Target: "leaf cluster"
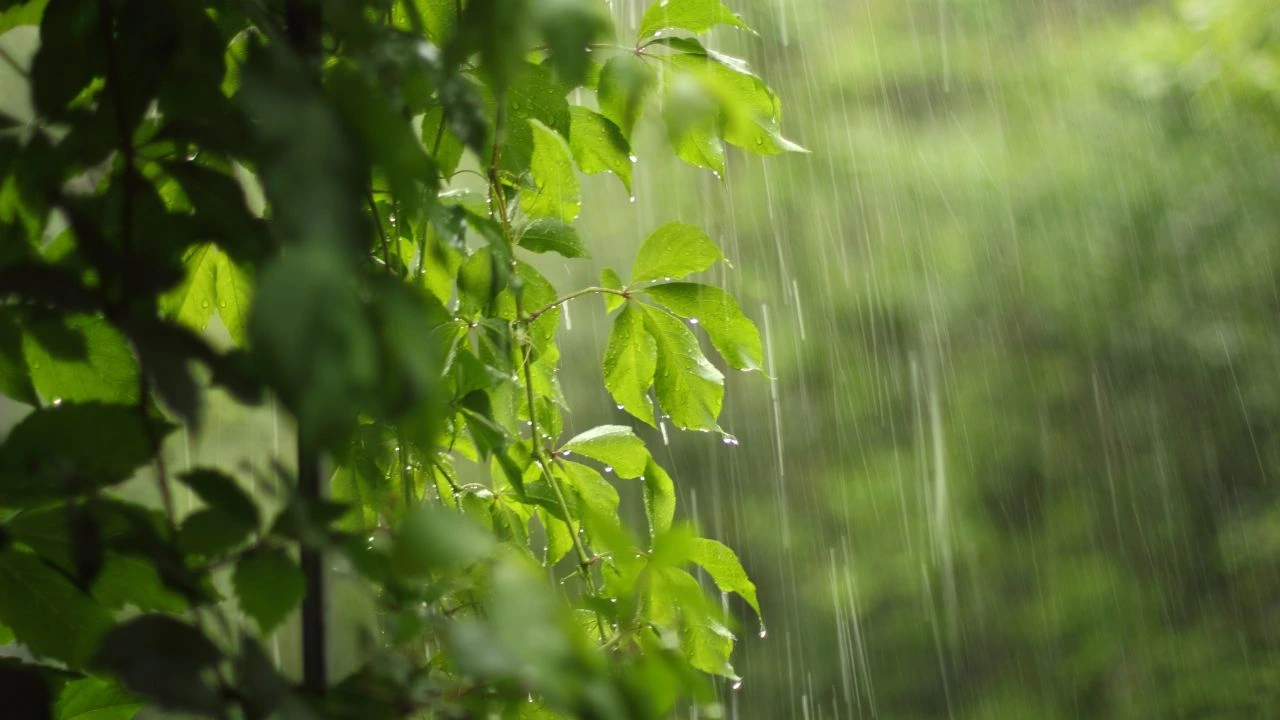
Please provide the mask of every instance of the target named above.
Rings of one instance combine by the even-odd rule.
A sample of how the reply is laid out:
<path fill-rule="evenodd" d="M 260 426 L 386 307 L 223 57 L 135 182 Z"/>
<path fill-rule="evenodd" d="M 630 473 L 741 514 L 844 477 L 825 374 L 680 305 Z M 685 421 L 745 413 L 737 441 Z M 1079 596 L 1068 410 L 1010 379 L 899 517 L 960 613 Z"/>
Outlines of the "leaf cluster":
<path fill-rule="evenodd" d="M 580 174 L 613 173 L 630 191 L 634 127 L 646 115 L 663 124 L 676 155 L 723 174 L 724 142 L 761 154 L 800 149 L 780 136 L 777 96 L 739 60 L 708 50 L 695 37 L 717 25 L 747 27 L 717 0 L 663 0 L 646 11 L 636 41 L 618 45 L 610 15 L 596 0 L 403 0 L 170 3 L 164 0 L 0 1 L 0 32 L 38 24 L 39 46 L 24 68 L 34 114 L 4 119 L 0 145 L 0 392 L 29 408 L 0 447 L 0 632 L 33 660 L 0 664 L 0 686 L 35 718 L 130 717 L 144 704 L 209 717 L 661 717 L 683 703 L 714 704 L 710 675 L 733 678 L 731 620 L 691 570 L 760 611 L 754 587 L 732 551 L 675 520 L 675 483 L 629 426 L 606 425 L 567 437 L 556 337 L 561 306 L 583 295 L 602 295 L 616 318 L 602 365 L 604 384 L 621 408 L 645 423 L 717 431 L 724 381 L 693 330 L 700 327 L 728 368 L 761 369 L 760 335 L 730 294 L 687 278 L 723 259 L 719 248 L 697 227 L 674 223 L 653 230 L 625 282 L 607 269 L 600 285 L 562 295 L 532 263 L 539 252 L 584 259 L 590 245 L 573 226 L 582 206 Z M 265 653 L 262 642 L 292 617 L 316 572 L 298 558 L 311 555 L 348 569 L 378 597 L 378 627 L 356 672 L 320 692 L 303 693 Z M 170 468 L 163 445 L 178 432 L 198 433 L 212 388 L 252 406 L 274 397 L 295 421 L 302 456 L 324 455 L 331 468 L 324 494 L 311 493 L 282 457 L 269 469 Z M 649 527 L 639 536 L 622 522 L 616 483 L 640 483 Z M 119 490 L 142 481 L 155 486 L 152 505 Z M 200 502 L 184 515 L 171 499 L 181 490 Z M 233 631 L 237 612 L 253 624 Z"/>

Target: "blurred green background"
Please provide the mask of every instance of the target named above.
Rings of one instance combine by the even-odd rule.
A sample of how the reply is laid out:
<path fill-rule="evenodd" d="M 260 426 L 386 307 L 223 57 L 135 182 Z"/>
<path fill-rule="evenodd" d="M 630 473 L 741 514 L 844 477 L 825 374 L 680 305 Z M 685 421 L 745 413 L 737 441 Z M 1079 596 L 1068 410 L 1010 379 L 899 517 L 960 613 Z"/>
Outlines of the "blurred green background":
<path fill-rule="evenodd" d="M 731 376 L 724 425 L 741 443 L 726 446 L 709 436 L 651 435 L 682 490 L 683 508 L 705 531 L 739 549 L 761 590 L 768 637 L 745 625 L 735 664 L 745 683 L 726 697 L 731 718 L 1280 718 L 1280 429 L 1280 11 L 1273 0 L 1212 0 L 1179 4 L 1130 0 L 761 0 L 734 5 L 762 36 L 716 34 L 719 49 L 744 56 L 783 95 L 785 131 L 813 153 L 761 159 L 733 156 L 725 181 L 668 162 L 640 160 L 634 205 L 616 182 L 590 185 L 583 226 L 595 256 L 589 267 L 549 268 L 564 286 L 587 283 L 602 266 L 622 264 L 650 228 L 673 215 L 706 225 L 734 265 L 721 275 L 766 334 L 770 377 Z M 601 308 L 584 302 L 570 308 L 565 378 L 576 429 L 623 418 L 600 390 L 598 362 L 607 328 Z"/>

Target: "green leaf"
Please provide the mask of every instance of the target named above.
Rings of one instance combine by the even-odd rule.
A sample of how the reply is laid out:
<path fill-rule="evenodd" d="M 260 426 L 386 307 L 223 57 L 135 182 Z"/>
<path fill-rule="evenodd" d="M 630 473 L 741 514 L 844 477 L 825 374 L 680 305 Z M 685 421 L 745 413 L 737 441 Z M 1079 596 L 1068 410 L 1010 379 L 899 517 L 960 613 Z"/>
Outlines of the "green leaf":
<path fill-rule="evenodd" d="M 126 480 L 140 467 L 152 460 L 151 438 L 137 407 L 92 403 L 64 404 L 35 410 L 15 426 L 0 449 L 0 506 L 21 507 L 85 493 Z M 174 426 L 149 420 L 156 437 L 161 438 Z"/>
<path fill-rule="evenodd" d="M 105 564 L 92 589 L 93 597 L 109 608 L 118 609 L 130 606 L 146 612 L 180 612 L 188 606 L 183 598 L 168 588 L 153 564 L 143 558 L 108 552 L 105 559 Z"/>
<path fill-rule="evenodd" d="M 663 83 L 665 91 L 662 106 L 662 115 L 667 131 L 668 138 L 676 155 L 689 164 L 709 169 L 719 177 L 723 177 L 725 169 L 724 151 L 722 139 L 723 114 L 715 97 L 707 92 L 705 86 L 686 74 L 669 74 Z"/>
<path fill-rule="evenodd" d="M 641 310 L 634 309 L 629 303 L 616 318 L 613 324 L 602 362 L 604 383 L 614 400 L 620 407 L 651 426 L 655 426 L 652 405 L 648 396 L 648 389 L 653 385 L 657 359 L 657 343 L 645 328 Z"/>
<path fill-rule="evenodd" d="M 520 246 L 536 253 L 555 252 L 567 258 L 589 258 L 589 253 L 574 228 L 564 221 L 554 218 L 540 218 L 528 224 L 522 231 L 518 242 Z"/>
<path fill-rule="evenodd" d="M 732 653 L 735 637 L 723 624 L 712 618 L 690 621 L 683 628 L 681 635 L 686 655 L 691 665 L 700 670 L 736 681 L 740 678 L 729 661 Z"/>
<path fill-rule="evenodd" d="M 657 75 L 644 60 L 632 53 L 622 53 L 608 60 L 602 67 L 597 87 L 597 97 L 601 113 L 618 127 L 624 138 L 629 140 L 644 108 L 645 101 L 657 86 Z"/>
<path fill-rule="evenodd" d="M 697 125 L 700 118 L 696 109 L 704 98 L 713 100 L 719 130 L 727 142 L 760 155 L 773 155 L 785 152 L 809 152 L 780 134 L 781 105 L 777 96 L 760 78 L 751 72 L 745 61 L 706 49 L 694 40 L 672 40 L 669 45 L 688 51 L 662 56 L 668 88 L 684 88 L 692 80 L 706 98 L 694 96 L 682 99 L 694 111 L 685 111 L 692 125 Z"/>
<path fill-rule="evenodd" d="M 217 470 L 206 468 L 196 468 L 180 475 L 179 479 L 209 506 L 217 509 L 233 517 L 241 524 L 257 527 L 260 519 L 257 506 L 233 478 Z"/>
<path fill-rule="evenodd" d="M 590 528 L 601 522 L 616 522 L 618 513 L 619 497 L 617 489 L 594 469 L 576 462 L 563 461 L 559 464 L 569 482 L 569 487 L 577 497 L 581 507 L 586 509 L 584 520 Z"/>
<path fill-rule="evenodd" d="M 426 112 L 422 117 L 421 134 L 422 141 L 428 151 L 433 153 L 433 158 L 443 176 L 447 178 L 456 171 L 463 155 L 464 147 L 455 134 L 448 129 L 448 121 L 442 107 L 435 107 Z"/>
<path fill-rule="evenodd" d="M 731 295 L 717 287 L 693 283 L 668 283 L 648 287 L 643 292 L 676 314 L 704 328 L 716 349 L 730 366 L 739 370 L 759 370 L 763 363 L 762 342 L 757 328 L 743 313 Z"/>
<path fill-rule="evenodd" d="M 600 280 L 601 286 L 607 288 L 615 290 L 622 290 L 623 286 L 622 282 L 616 271 L 611 268 L 606 267 L 601 272 Z M 613 293 L 603 293 L 602 296 L 607 312 L 611 312 L 622 306 L 626 302 L 626 298 L 620 295 Z"/>
<path fill-rule="evenodd" d="M 407 515 L 401 523 L 392 554 L 394 567 L 399 574 L 409 578 L 422 577 L 443 568 L 468 565 L 478 561 L 493 551 L 495 544 L 494 538 L 465 516 L 439 507 L 420 507 Z"/>
<path fill-rule="evenodd" d="M 97 678 L 88 677 L 68 683 L 58 695 L 54 708 L 54 720 L 131 720 L 145 704 L 113 683 Z"/>
<path fill-rule="evenodd" d="M 661 279 L 665 280 L 680 279 L 690 274 L 705 270 L 723 257 L 719 249 L 700 228 L 683 223 L 671 222 L 658 228 L 646 238 L 637 255 L 632 268 L 631 284 Z"/>
<path fill-rule="evenodd" d="M 607 8 L 596 0 L 543 0 L 532 4 L 532 20 L 539 28 L 549 50 L 550 62 L 560 78 L 570 85 L 577 85 L 584 80 L 589 60 L 588 45 L 594 41 L 605 38 L 611 39 L 611 20 Z"/>
<path fill-rule="evenodd" d="M 30 405 L 37 405 L 39 401 L 31 380 L 29 368 L 22 351 L 22 332 L 14 317 L 11 309 L 0 310 L 0 392 L 14 400 Z"/>
<path fill-rule="evenodd" d="M 651 458 L 646 465 L 644 476 L 644 504 L 646 516 L 649 524 L 651 540 L 668 532 L 671 528 L 674 517 L 676 501 L 673 481 L 667 472 Z"/>
<path fill-rule="evenodd" d="M 160 307 L 163 314 L 181 324 L 200 332 L 205 330 L 214 310 L 216 295 L 216 269 L 220 252 L 214 243 L 205 243 L 191 247 L 184 257 L 185 278 L 179 284 L 160 298 Z"/>
<path fill-rule="evenodd" d="M 580 208 L 580 186 L 569 151 L 563 139 L 546 126 L 537 121 L 531 121 L 534 147 L 530 167 L 534 187 L 521 192 L 521 208 L 529 216 L 535 218 L 556 218 L 571 224 L 577 216 Z"/>
<path fill-rule="evenodd" d="M 23 25 L 38 25 L 48 0 L 29 0 L 29 2 L 13 4 L 0 12 L 0 33 L 6 32 L 11 29 Z"/>
<path fill-rule="evenodd" d="M 243 522 L 235 516 L 216 508 L 209 507 L 197 510 L 186 517 L 179 528 L 178 545 L 185 553 L 210 557 L 215 557 L 233 549 L 243 543 L 256 528 Z"/>
<path fill-rule="evenodd" d="M 563 453 L 569 451 L 600 461 L 617 473 L 619 477 L 634 478 L 642 475 L 649 457 L 649 453 L 643 442 L 629 427 L 617 425 L 603 425 L 591 429 L 572 438 L 561 446 L 559 452 Z"/>
<path fill-rule="evenodd" d="M 127 403 L 136 402 L 138 394 L 138 365 L 125 338 L 103 318 L 87 315 L 72 315 L 62 323 L 52 320 L 45 320 L 29 323 L 23 343 L 23 350 L 35 389 L 48 401 L 101 401 Z"/>
<path fill-rule="evenodd" d="M 111 619 L 106 610 L 78 589 L 63 575 L 30 553 L 10 549 L 0 554 L 0 621 L 12 630 L 14 636 L 36 655 L 62 661 L 74 668 L 82 666 L 96 646 L 98 640 L 111 624 Z"/>
<path fill-rule="evenodd" d="M 571 132 L 569 146 L 576 164 L 584 173 L 593 174 L 607 171 L 617 175 L 630 194 L 632 165 L 630 145 L 620 129 L 614 122 L 602 115 L 580 106 L 571 106 Z"/>
<path fill-rule="evenodd" d="M 244 612 L 255 620 L 264 634 L 270 634 L 289 614 L 300 603 L 305 592 L 305 579 L 300 569 L 286 551 L 278 548 L 259 548 L 245 554 L 237 563 L 232 579 L 240 607 Z"/>
<path fill-rule="evenodd" d="M 218 314 L 232 339 L 238 346 L 243 347 L 247 344 L 247 330 L 252 304 L 253 290 L 250 272 L 225 253 L 219 251 L 216 258 L 215 293 Z"/>
<path fill-rule="evenodd" d="M 752 31 L 744 22 L 719 0 L 654 0 L 647 9 L 641 21 L 637 34 L 637 40 L 644 40 L 663 30 L 672 29 L 682 30 L 694 34 L 699 34 L 721 24 Z"/>
<path fill-rule="evenodd" d="M 759 617 L 760 612 L 755 585 L 748 577 L 739 559 L 732 549 L 714 540 L 703 538 L 694 538 L 691 543 L 691 560 L 709 574 L 721 592 L 733 592 L 743 597 Z"/>
<path fill-rule="evenodd" d="M 222 654 L 204 634 L 189 624 L 170 616 L 150 614 L 134 618 L 112 628 L 103 638 L 93 661 L 94 668 L 108 672 L 116 677 L 130 692 L 153 701 L 163 708 L 209 715 L 221 716 L 223 703 L 208 671 L 222 659 Z"/>
<path fill-rule="evenodd" d="M 681 321 L 656 308 L 645 307 L 645 326 L 656 341 L 658 350 L 655 389 L 660 407 L 667 413 L 676 426 L 685 429 L 715 430 L 723 399 L 723 375 L 707 361 L 700 348 L 697 339 Z"/>

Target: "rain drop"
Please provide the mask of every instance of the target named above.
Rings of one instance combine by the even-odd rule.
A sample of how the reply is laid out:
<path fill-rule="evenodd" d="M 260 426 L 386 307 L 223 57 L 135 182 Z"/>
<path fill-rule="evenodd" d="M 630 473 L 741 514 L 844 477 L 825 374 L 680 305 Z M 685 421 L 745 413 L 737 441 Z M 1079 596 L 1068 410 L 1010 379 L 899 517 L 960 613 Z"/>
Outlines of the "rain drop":
<path fill-rule="evenodd" d="M 210 305 L 209 301 L 207 299 L 201 301 L 201 305 L 202 309 L 207 309 L 211 306 Z"/>
<path fill-rule="evenodd" d="M 630 154 L 629 157 L 630 162 L 635 163 L 639 162 L 638 161 L 638 157 L 634 154 Z"/>
<path fill-rule="evenodd" d="M 635 203 L 636 201 L 636 196 L 632 194 L 629 198 L 629 202 L 631 203 Z"/>
<path fill-rule="evenodd" d="M 757 636 L 761 639 L 765 639 L 768 634 L 767 630 L 765 626 L 761 625 L 760 629 Z"/>
<path fill-rule="evenodd" d="M 624 405 L 620 404 L 616 404 L 616 409 L 620 411 L 624 410 Z"/>
<path fill-rule="evenodd" d="M 63 401 L 62 398 L 54 398 L 52 401 L 52 405 L 56 407 L 61 405 Z"/>
<path fill-rule="evenodd" d="M 605 473 L 612 473 L 613 471 L 613 467 L 608 465 L 607 464 L 604 468 Z"/>
<path fill-rule="evenodd" d="M 692 317 L 688 319 L 688 321 L 691 325 L 695 325 L 695 326 L 699 324 L 699 320 L 695 317 Z"/>
<path fill-rule="evenodd" d="M 743 684 L 741 679 L 737 679 L 731 687 L 733 691 L 739 691 Z"/>

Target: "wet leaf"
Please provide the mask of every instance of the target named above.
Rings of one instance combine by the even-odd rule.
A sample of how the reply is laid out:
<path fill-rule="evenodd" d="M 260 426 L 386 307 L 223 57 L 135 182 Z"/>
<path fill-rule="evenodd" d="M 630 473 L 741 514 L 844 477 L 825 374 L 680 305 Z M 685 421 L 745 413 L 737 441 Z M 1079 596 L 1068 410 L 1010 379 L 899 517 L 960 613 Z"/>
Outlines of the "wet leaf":
<path fill-rule="evenodd" d="M 750 31 L 749 27 L 720 0 L 654 0 L 646 10 L 637 32 L 637 38 L 641 41 L 667 29 L 676 29 L 695 34 L 703 33 L 718 25 L 722 24 Z"/>
<path fill-rule="evenodd" d="M 701 229 L 684 223 L 672 222 L 658 228 L 647 237 L 637 254 L 633 265 L 631 283 L 635 284 L 648 281 L 680 279 L 690 274 L 705 270 L 724 256 Z"/>
<path fill-rule="evenodd" d="M 568 148 L 563 139 L 540 122 L 532 121 L 530 125 L 533 131 L 533 151 L 530 166 L 534 187 L 523 191 L 520 197 L 522 210 L 530 217 L 558 219 L 566 223 L 572 223 L 579 213 L 581 203 L 579 183 Z"/>
<path fill-rule="evenodd" d="M 605 386 L 617 404 L 634 416 L 655 427 L 652 406 L 647 391 L 653 386 L 657 360 L 657 343 L 645 328 L 642 312 L 629 304 L 615 318 L 603 358 L 602 365 Z"/>
<path fill-rule="evenodd" d="M 602 115 L 580 106 L 571 106 L 571 125 L 570 148 L 578 168 L 586 173 L 612 172 L 622 181 L 627 190 L 631 193 L 631 176 L 632 166 L 629 143 L 615 123 Z"/>
<path fill-rule="evenodd" d="M 644 293 L 676 314 L 704 328 L 716 349 L 730 366 L 739 370 L 759 370 L 763 363 L 762 342 L 757 328 L 743 313 L 731 295 L 717 287 L 693 283 L 668 283 L 647 287 Z"/>
<path fill-rule="evenodd" d="M 603 463 L 623 478 L 634 478 L 642 475 L 650 454 L 643 442 L 629 427 L 617 425 L 603 425 L 591 429 L 575 436 L 561 446 L 560 452 L 569 451 L 575 454 L 591 458 Z"/>
<path fill-rule="evenodd" d="M 717 421 L 723 399 L 723 375 L 711 365 L 701 351 L 696 338 L 681 321 L 655 308 L 645 306 L 645 327 L 656 341 L 658 353 L 655 381 L 655 389 L 661 409 L 668 414 L 676 426 L 685 429 L 713 430 L 717 428 Z"/>

